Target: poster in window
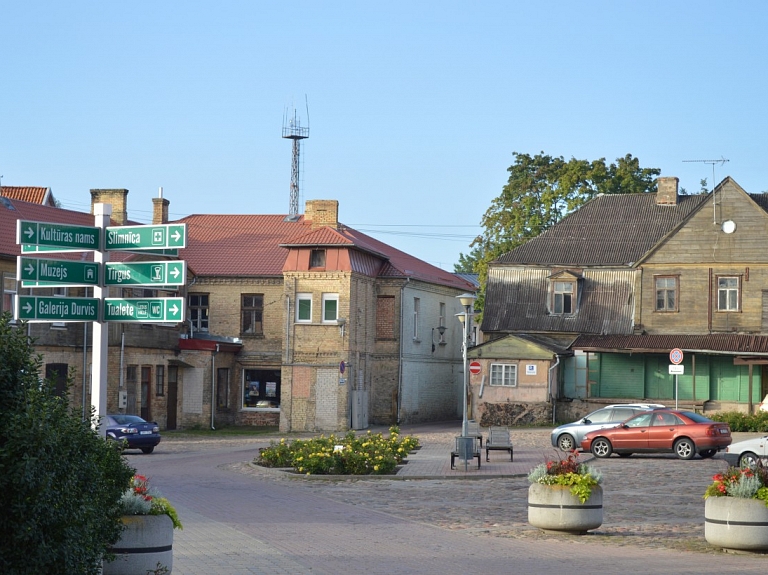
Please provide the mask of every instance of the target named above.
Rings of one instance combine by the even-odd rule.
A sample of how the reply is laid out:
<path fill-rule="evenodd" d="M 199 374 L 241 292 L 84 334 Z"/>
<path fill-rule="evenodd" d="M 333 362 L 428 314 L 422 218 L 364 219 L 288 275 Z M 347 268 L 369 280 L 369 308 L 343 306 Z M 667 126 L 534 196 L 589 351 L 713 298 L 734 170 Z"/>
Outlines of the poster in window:
<path fill-rule="evenodd" d="M 249 390 L 249 396 L 254 397 L 258 396 L 259 394 L 259 383 L 260 382 L 257 381 L 253 382 L 248 382 Z"/>
<path fill-rule="evenodd" d="M 275 382 L 268 382 L 270 381 L 266 382 L 266 397 L 276 397 L 277 383 Z"/>

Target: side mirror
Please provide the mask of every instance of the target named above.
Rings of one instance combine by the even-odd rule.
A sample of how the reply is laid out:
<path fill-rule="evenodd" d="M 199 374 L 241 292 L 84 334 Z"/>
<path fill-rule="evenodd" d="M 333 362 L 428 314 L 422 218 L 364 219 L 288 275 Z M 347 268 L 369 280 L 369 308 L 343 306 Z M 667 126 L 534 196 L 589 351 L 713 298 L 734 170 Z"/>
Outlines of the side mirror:
<path fill-rule="evenodd" d="M 585 417 L 582 421 L 583 424 L 591 424 L 591 421 L 587 418 Z"/>

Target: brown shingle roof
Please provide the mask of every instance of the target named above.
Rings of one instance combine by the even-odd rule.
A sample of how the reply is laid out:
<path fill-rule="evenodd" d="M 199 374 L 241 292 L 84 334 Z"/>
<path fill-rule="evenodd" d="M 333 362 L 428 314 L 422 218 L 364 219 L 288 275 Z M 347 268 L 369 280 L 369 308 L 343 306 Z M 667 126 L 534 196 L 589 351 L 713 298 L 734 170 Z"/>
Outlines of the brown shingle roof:
<path fill-rule="evenodd" d="M 656 205 L 656 193 L 603 195 L 593 199 L 535 238 L 498 258 L 496 263 L 578 266 L 613 265 L 627 265 L 637 261 L 663 238 L 680 224 L 709 198 L 708 194 L 679 196 L 677 205 Z"/>
<path fill-rule="evenodd" d="M 768 336 L 740 334 L 719 334 L 697 335 L 674 334 L 674 335 L 636 335 L 626 336 L 614 335 L 606 336 L 584 335 L 578 337 L 570 348 L 577 350 L 605 350 L 631 352 L 646 352 L 669 353 L 673 348 L 678 348 L 686 352 L 728 352 L 746 355 L 755 354 L 768 354 Z"/>
<path fill-rule="evenodd" d="M 55 207 L 55 201 L 52 195 L 50 188 L 46 187 L 18 186 L 2 186 L 0 189 L 0 195 L 5 197 L 22 201 Z"/>

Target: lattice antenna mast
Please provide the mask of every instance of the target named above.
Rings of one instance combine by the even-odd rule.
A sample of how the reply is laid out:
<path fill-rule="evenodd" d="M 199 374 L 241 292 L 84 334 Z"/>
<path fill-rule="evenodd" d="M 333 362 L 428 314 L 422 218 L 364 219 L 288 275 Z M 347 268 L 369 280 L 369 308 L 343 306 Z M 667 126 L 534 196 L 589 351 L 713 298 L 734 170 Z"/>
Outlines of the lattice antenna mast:
<path fill-rule="evenodd" d="M 286 219 L 292 221 L 298 220 L 299 214 L 299 193 L 300 171 L 300 141 L 309 137 L 309 123 L 308 104 L 307 106 L 307 126 L 302 128 L 300 119 L 294 107 L 292 118 L 287 109 L 284 114 L 282 132 L 282 137 L 293 141 L 292 148 L 292 164 L 290 190 L 289 205 L 289 214 Z"/>
<path fill-rule="evenodd" d="M 717 202 L 714 192 L 716 183 L 715 176 L 715 165 L 718 164 L 723 165 L 730 160 L 729 159 L 725 159 L 722 155 L 720 160 L 684 160 L 683 163 L 706 163 L 712 165 L 712 182 L 713 204 L 713 223 L 717 224 L 717 217 L 716 210 Z"/>

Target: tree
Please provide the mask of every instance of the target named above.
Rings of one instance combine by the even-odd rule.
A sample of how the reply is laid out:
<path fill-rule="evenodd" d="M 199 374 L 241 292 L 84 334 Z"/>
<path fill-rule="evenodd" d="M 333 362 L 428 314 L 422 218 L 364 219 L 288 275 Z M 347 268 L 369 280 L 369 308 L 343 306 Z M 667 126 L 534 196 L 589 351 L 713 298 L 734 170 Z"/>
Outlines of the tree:
<path fill-rule="evenodd" d="M 66 400 L 55 395 L 53 382 L 40 380 L 41 357 L 35 354 L 24 330 L 11 325 L 10 314 L 0 314 L 0 462 L 0 572 L 7 574 L 38 573 L 66 573 L 95 574 L 100 572 L 102 558 L 119 537 L 122 528 L 120 498 L 129 486 L 134 470 L 127 465 L 118 448 L 109 444 L 92 429 L 91 423 L 69 407 Z"/>
<path fill-rule="evenodd" d="M 534 156 L 514 152 L 515 163 L 508 168 L 509 178 L 500 195 L 494 199 L 482 218 L 483 233 L 470 244 L 472 250 L 469 255 L 459 254 L 462 269 L 469 265 L 480 275 L 481 291 L 477 306 L 482 309 L 489 263 L 503 254 L 537 236 L 598 194 L 639 193 L 656 191 L 655 177 L 660 174 L 660 169 L 640 167 L 638 159 L 629 154 L 607 166 L 604 158 L 592 161 L 555 157 L 541 153 Z"/>

